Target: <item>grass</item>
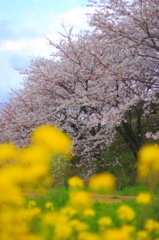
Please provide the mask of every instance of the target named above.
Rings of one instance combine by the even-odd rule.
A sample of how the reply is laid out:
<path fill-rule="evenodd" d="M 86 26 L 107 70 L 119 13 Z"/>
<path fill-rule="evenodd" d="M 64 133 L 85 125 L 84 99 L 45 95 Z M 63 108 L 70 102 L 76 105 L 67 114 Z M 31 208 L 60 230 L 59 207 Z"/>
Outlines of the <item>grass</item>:
<path fill-rule="evenodd" d="M 148 188 L 144 185 L 139 184 L 139 185 L 134 186 L 130 187 L 126 187 L 116 192 L 117 195 L 130 196 L 136 196 L 138 193 L 148 191 Z"/>

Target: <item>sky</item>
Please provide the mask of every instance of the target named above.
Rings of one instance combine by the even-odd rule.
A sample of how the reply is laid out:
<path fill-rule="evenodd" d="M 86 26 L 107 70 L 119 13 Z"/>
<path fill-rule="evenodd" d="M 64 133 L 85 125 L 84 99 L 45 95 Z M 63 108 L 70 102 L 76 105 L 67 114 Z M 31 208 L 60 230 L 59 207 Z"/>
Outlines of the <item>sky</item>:
<path fill-rule="evenodd" d="M 84 15 L 88 10 L 86 6 L 88 4 L 88 0 L 0 0 L 0 102 L 4 102 L 9 95 L 11 89 L 18 89 L 21 85 L 23 76 L 19 74 L 17 68 L 23 68 L 28 65 L 31 59 L 41 56 L 49 57 L 51 53 L 51 47 L 47 45 L 46 37 L 53 40 L 60 38 L 57 32 L 62 30 L 61 23 L 63 23 L 67 26 L 75 25 L 76 30 L 86 28 L 88 27 L 85 15 Z"/>

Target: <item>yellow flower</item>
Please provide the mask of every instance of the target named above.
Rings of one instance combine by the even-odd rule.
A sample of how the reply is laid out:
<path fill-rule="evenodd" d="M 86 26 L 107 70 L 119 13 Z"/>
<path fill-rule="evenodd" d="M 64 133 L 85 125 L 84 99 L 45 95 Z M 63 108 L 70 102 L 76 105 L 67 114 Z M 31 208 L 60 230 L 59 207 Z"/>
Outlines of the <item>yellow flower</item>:
<path fill-rule="evenodd" d="M 72 232 L 72 228 L 69 223 L 69 218 L 68 220 L 67 216 L 63 215 L 58 215 L 56 219 L 56 223 L 55 221 L 54 223 L 55 239 L 69 239 Z"/>
<path fill-rule="evenodd" d="M 48 164 L 48 162 L 50 158 L 50 156 L 48 152 L 44 147 L 35 146 L 32 146 L 23 148 L 19 151 L 18 158 L 19 162 L 23 164 L 23 165 L 27 167 L 28 166 L 32 164 L 36 164 L 36 165 L 40 163 L 43 163 Z"/>
<path fill-rule="evenodd" d="M 106 217 L 102 217 L 98 219 L 98 223 L 101 228 L 103 228 L 108 227 L 112 225 L 112 218 L 105 216 Z"/>
<path fill-rule="evenodd" d="M 149 166 L 146 165 L 142 163 L 137 163 L 138 176 L 139 175 L 141 177 L 145 177 L 149 175 L 150 171 L 150 170 Z"/>
<path fill-rule="evenodd" d="M 159 222 L 152 219 L 147 219 L 145 225 L 145 229 L 149 232 L 155 232 L 159 233 Z"/>
<path fill-rule="evenodd" d="M 45 208 L 49 209 L 50 210 L 54 210 L 53 203 L 51 202 L 46 202 L 45 204 Z"/>
<path fill-rule="evenodd" d="M 15 159 L 17 155 L 17 151 L 18 153 L 16 146 L 14 144 L 8 143 L 2 143 L 4 144 L 0 144 L 0 162 L 11 160 L 15 160 Z"/>
<path fill-rule="evenodd" d="M 47 125 L 43 125 L 38 127 L 33 131 L 33 132 L 31 136 L 32 141 L 35 145 L 39 145 L 45 147 L 53 154 L 67 154 L 71 152 L 72 152 L 72 141 L 70 137 L 58 128 L 54 126 Z"/>
<path fill-rule="evenodd" d="M 72 188 L 83 188 L 84 187 L 84 183 L 82 179 L 80 177 L 76 176 L 72 177 L 68 180 L 68 185 Z"/>
<path fill-rule="evenodd" d="M 21 164 L 19 164 L 21 167 L 21 178 L 22 178 L 24 183 L 36 183 L 36 182 L 40 180 L 38 179 L 45 176 L 48 180 L 49 163 L 50 159 L 50 155 L 47 150 L 42 147 L 41 148 L 38 146 L 29 146 L 31 147 L 22 148 L 19 152 L 17 156 L 18 162 Z"/>
<path fill-rule="evenodd" d="M 100 238 L 97 234 L 90 232 L 81 232 L 79 235 L 78 240 L 100 240 Z"/>
<path fill-rule="evenodd" d="M 84 216 L 87 217 L 91 217 L 95 215 L 95 211 L 91 208 L 86 208 L 83 213 Z"/>
<path fill-rule="evenodd" d="M 116 180 L 114 176 L 112 174 L 108 173 L 100 173 L 102 174 L 94 175 L 93 175 L 89 181 L 88 188 L 89 186 L 90 190 L 95 191 L 110 192 L 114 190 L 116 185 Z"/>
<path fill-rule="evenodd" d="M 141 148 L 138 153 L 138 162 L 137 164 L 138 168 L 138 172 L 140 176 L 146 176 L 152 171 L 159 171 L 159 147 L 158 145 L 154 145 L 150 144 L 151 145 L 146 145 Z M 142 169 L 143 167 L 143 171 Z"/>
<path fill-rule="evenodd" d="M 127 225 L 120 228 L 117 228 L 107 229 L 102 239 L 105 240 L 132 240 L 132 234 L 133 236 L 134 228 L 131 226 L 127 226 Z"/>
<path fill-rule="evenodd" d="M 136 240 L 149 240 L 150 239 L 149 236 L 148 232 L 144 230 L 139 230 L 141 231 L 136 232 Z"/>
<path fill-rule="evenodd" d="M 69 217 L 71 217 L 75 215 L 76 214 L 76 210 L 75 209 L 71 207 L 66 205 L 66 206 L 61 209 L 60 212 L 60 213 Z"/>
<path fill-rule="evenodd" d="M 129 240 L 130 239 L 131 240 L 133 235 L 135 232 L 135 227 L 134 226 L 125 224 L 125 226 L 124 224 L 121 228 L 123 234 L 123 238 Z"/>
<path fill-rule="evenodd" d="M 10 179 L 7 179 L 7 173 L 4 177 L 6 178 L 4 180 L 2 176 L 1 175 L 0 182 L 0 206 L 2 202 L 3 203 L 11 203 L 16 205 L 20 205 L 22 204 L 24 199 L 23 200 L 21 192 L 20 190 L 15 184 L 10 181 Z"/>
<path fill-rule="evenodd" d="M 83 209 L 89 208 L 91 207 L 93 202 L 92 203 L 92 199 L 90 195 L 88 195 L 90 194 L 84 191 L 71 191 L 69 197 L 70 205 L 78 211 L 85 210 Z"/>
<path fill-rule="evenodd" d="M 123 221 L 132 221 L 135 217 L 135 213 L 134 211 L 130 206 L 126 205 L 121 205 L 117 210 L 117 212 L 118 218 L 122 220 Z"/>
<path fill-rule="evenodd" d="M 87 224 L 86 223 L 81 221 L 77 219 L 74 219 L 70 221 L 70 225 L 74 231 L 80 232 L 83 231 L 87 230 L 89 228 Z"/>
<path fill-rule="evenodd" d="M 35 207 L 28 209 L 27 213 L 26 211 L 27 220 L 31 219 L 29 220 L 31 220 L 36 217 L 39 216 L 40 216 L 41 212 L 41 209 L 40 208 L 35 206 Z"/>
<path fill-rule="evenodd" d="M 150 165 L 154 162 L 159 161 L 159 149 L 158 145 L 146 145 L 144 146 L 139 150 L 138 155 L 138 159 L 139 161 L 144 163 L 148 165 Z"/>
<path fill-rule="evenodd" d="M 33 200 L 30 200 L 28 204 L 28 209 L 30 209 L 36 207 L 37 203 Z"/>
<path fill-rule="evenodd" d="M 56 214 L 55 214 L 51 212 L 46 212 L 48 213 L 44 214 L 42 219 L 44 224 L 52 226 L 53 224 L 54 226 L 54 222 L 56 221 Z"/>
<path fill-rule="evenodd" d="M 151 204 L 152 200 L 152 197 L 150 193 L 142 192 L 144 193 L 139 193 L 139 194 L 136 198 L 136 202 L 140 204 L 146 205 Z"/>
<path fill-rule="evenodd" d="M 139 230 L 141 231 L 136 232 L 136 240 L 150 240 L 148 232 L 144 230 Z"/>

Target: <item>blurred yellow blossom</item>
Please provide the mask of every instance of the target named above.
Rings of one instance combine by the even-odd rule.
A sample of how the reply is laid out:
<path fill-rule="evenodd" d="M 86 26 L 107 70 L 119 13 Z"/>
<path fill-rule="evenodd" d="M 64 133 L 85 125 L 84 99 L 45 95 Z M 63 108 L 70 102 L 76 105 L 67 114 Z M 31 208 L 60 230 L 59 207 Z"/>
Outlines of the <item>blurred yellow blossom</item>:
<path fill-rule="evenodd" d="M 122 220 L 123 221 L 132 221 L 135 217 L 135 211 L 129 206 L 124 204 L 120 206 L 119 207 L 117 210 L 117 212 L 118 218 Z"/>
<path fill-rule="evenodd" d="M 73 207 L 69 206 L 67 206 L 63 207 L 60 211 L 60 213 L 61 213 L 65 215 L 70 217 L 74 216 L 77 212 Z"/>
<path fill-rule="evenodd" d="M 138 175 L 141 177 L 147 177 L 149 175 L 150 171 L 149 165 L 148 167 L 146 164 L 139 162 L 141 163 L 137 163 L 137 167 Z"/>
<path fill-rule="evenodd" d="M 69 218 L 65 215 L 58 214 L 57 216 L 56 214 L 56 221 L 54 223 L 54 229 L 55 235 L 55 239 L 69 239 L 70 236 L 72 232 L 72 228 L 69 223 Z"/>
<path fill-rule="evenodd" d="M 98 221 L 99 226 L 103 229 L 103 228 L 108 227 L 112 225 L 112 218 L 107 216 L 106 216 L 99 218 Z"/>
<path fill-rule="evenodd" d="M 90 217 L 95 215 L 95 213 L 94 209 L 90 208 L 86 208 L 83 212 L 83 215 L 86 217 Z"/>
<path fill-rule="evenodd" d="M 48 152 L 44 147 L 34 146 L 30 146 L 28 147 L 23 148 L 19 151 L 18 158 L 19 162 L 23 164 L 23 165 L 27 167 L 29 165 L 34 164 L 38 164 L 43 163 L 48 165 L 48 161 L 50 158 L 50 156 Z"/>
<path fill-rule="evenodd" d="M 54 126 L 48 125 L 44 125 L 37 127 L 33 132 L 31 136 L 31 137 L 33 144 L 38 145 L 45 147 L 53 154 L 67 154 L 72 152 L 72 141 L 70 137 L 58 128 Z"/>
<path fill-rule="evenodd" d="M 69 199 L 70 205 L 78 211 L 86 209 L 91 207 L 93 203 L 91 196 L 89 195 L 90 194 L 84 191 L 71 191 L 69 195 Z"/>
<path fill-rule="evenodd" d="M 90 189 L 90 190 L 98 192 L 98 191 L 107 192 L 111 192 L 115 189 L 116 185 L 116 180 L 114 176 L 112 174 L 108 173 L 104 172 L 106 173 L 97 174 L 92 176 L 89 181 L 88 186 Z"/>
<path fill-rule="evenodd" d="M 150 144 L 151 145 L 146 145 L 141 148 L 138 153 L 138 164 L 137 162 L 139 176 L 146 176 L 152 171 L 159 171 L 159 147 L 158 145 L 154 145 Z"/>
<path fill-rule="evenodd" d="M 37 205 L 36 201 L 32 200 L 31 199 L 28 203 L 28 208 L 31 209 L 29 208 L 33 208 Z"/>
<path fill-rule="evenodd" d="M 132 238 L 134 231 L 135 230 L 133 226 L 125 225 L 120 228 L 114 228 L 106 230 L 104 235 L 103 236 L 103 240 L 131 240 L 135 238 Z"/>
<path fill-rule="evenodd" d="M 83 188 L 84 187 L 84 183 L 82 179 L 80 178 L 81 177 L 76 176 L 69 178 L 68 183 L 68 185 L 72 188 Z"/>
<path fill-rule="evenodd" d="M 97 234 L 90 232 L 81 232 L 79 235 L 78 240 L 101 240 L 99 236 Z"/>
<path fill-rule="evenodd" d="M 55 214 L 52 212 L 48 212 L 43 215 L 43 219 L 42 219 L 44 224 L 48 225 L 53 226 L 54 223 L 56 219 L 56 214 Z"/>
<path fill-rule="evenodd" d="M 147 231 L 143 230 L 139 230 L 141 231 L 137 231 L 136 234 L 136 240 L 150 240 L 150 237 Z"/>
<path fill-rule="evenodd" d="M 46 208 L 52 211 L 54 210 L 54 207 L 52 202 L 46 202 L 45 204 L 45 208 Z"/>
<path fill-rule="evenodd" d="M 0 162 L 11 160 L 15 160 L 18 152 L 17 148 L 14 144 L 10 143 L 2 143 L 4 144 L 0 144 Z"/>
<path fill-rule="evenodd" d="M 150 193 L 145 192 L 141 192 L 141 194 L 140 192 L 136 198 L 136 202 L 139 204 L 147 205 L 152 203 L 152 197 Z"/>
<path fill-rule="evenodd" d="M 89 227 L 86 223 L 81 221 L 77 219 L 72 219 L 70 222 L 70 226 L 71 226 L 73 230 L 79 232 L 87 230 Z"/>
<path fill-rule="evenodd" d="M 0 178 L 0 204 L 5 203 L 18 205 L 22 205 L 24 199 L 23 198 L 21 193 L 20 188 L 13 183 L 7 179 L 5 179 L 5 180 Z M 7 178 L 7 175 L 6 176 Z"/>
<path fill-rule="evenodd" d="M 145 229 L 149 232 L 155 232 L 159 233 L 159 222 L 155 220 L 151 219 L 147 219 L 145 223 Z"/>

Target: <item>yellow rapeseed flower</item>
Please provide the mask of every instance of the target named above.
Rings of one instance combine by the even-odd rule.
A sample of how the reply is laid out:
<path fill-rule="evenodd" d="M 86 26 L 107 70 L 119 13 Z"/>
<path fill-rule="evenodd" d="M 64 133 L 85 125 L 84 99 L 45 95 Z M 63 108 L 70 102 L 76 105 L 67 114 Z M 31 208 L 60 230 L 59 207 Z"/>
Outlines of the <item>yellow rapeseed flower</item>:
<path fill-rule="evenodd" d="M 50 226 L 48 225 L 53 226 L 55 221 L 56 221 L 56 214 L 52 213 L 54 212 L 49 212 L 48 210 L 48 212 L 44 214 L 42 220 L 44 225 L 45 224 L 47 225 Z"/>
<path fill-rule="evenodd" d="M 35 146 L 29 146 L 31 147 L 26 147 L 21 149 L 18 154 L 17 157 L 19 164 L 21 167 L 21 176 L 24 182 L 27 183 L 32 182 L 33 184 L 40 180 L 38 179 L 45 176 L 48 177 L 49 166 L 50 156 L 49 152 L 44 148 L 43 147 Z"/>
<path fill-rule="evenodd" d="M 79 235 L 78 240 L 100 240 L 100 238 L 97 234 L 90 232 L 81 232 Z"/>
<path fill-rule="evenodd" d="M 137 168 L 138 174 L 140 177 L 147 177 L 149 175 L 150 171 L 150 170 L 149 166 L 143 163 L 138 162 L 137 164 Z"/>
<path fill-rule="evenodd" d="M 119 219 L 123 221 L 132 221 L 135 217 L 135 211 L 129 206 L 124 204 L 120 206 L 119 207 L 117 210 L 117 214 Z"/>
<path fill-rule="evenodd" d="M 0 181 L 0 190 L 1 188 L 0 195 L 0 204 L 3 203 L 12 204 L 19 205 L 23 204 L 23 200 L 24 200 L 21 194 L 21 193 L 20 189 L 16 186 L 13 185 L 13 184 L 6 181 L 5 183 Z"/>
<path fill-rule="evenodd" d="M 37 127 L 33 132 L 31 136 L 32 141 L 35 145 L 39 145 L 45 147 L 53 154 L 68 154 L 72 152 L 72 141 L 70 137 L 58 128 L 54 126 L 47 125 L 44 125 Z"/>
<path fill-rule="evenodd" d="M 114 176 L 112 174 L 108 173 L 104 172 L 106 173 L 102 173 L 100 174 L 94 175 L 90 178 L 88 186 L 90 189 L 91 190 L 97 192 L 111 192 L 115 189 L 116 185 L 116 180 Z"/>
<path fill-rule="evenodd" d="M 46 208 L 52 211 L 53 209 L 54 211 L 53 203 L 51 202 L 46 202 L 45 204 L 45 208 Z"/>
<path fill-rule="evenodd" d="M 145 225 L 145 229 L 149 232 L 154 232 L 159 233 L 159 222 L 155 220 L 151 219 L 147 219 Z"/>
<path fill-rule="evenodd" d="M 134 231 L 134 228 L 131 226 L 124 226 L 120 228 L 114 228 L 110 229 L 110 228 L 105 231 L 105 234 L 103 234 L 103 238 L 101 239 L 106 240 L 131 240 L 135 238 L 132 238 L 132 235 Z"/>
<path fill-rule="evenodd" d="M 81 221 L 77 219 L 72 219 L 69 223 L 73 230 L 77 232 L 86 231 L 89 227 L 86 223 Z"/>
<path fill-rule="evenodd" d="M 11 166 L 4 168 L 2 168 L 0 176 L 0 203 L 6 202 L 7 203 L 14 203 L 19 205 L 19 204 L 23 203 L 23 200 L 19 186 L 17 184 L 17 178 L 19 178 L 19 176 L 16 177 L 17 173 L 18 172 L 14 172 L 15 168 Z"/>
<path fill-rule="evenodd" d="M 60 213 L 69 217 L 75 216 L 74 215 L 78 212 L 72 207 L 67 205 L 61 209 L 60 212 Z"/>
<path fill-rule="evenodd" d="M 69 178 L 68 183 L 68 185 L 72 188 L 83 188 L 84 187 L 84 183 L 82 179 L 80 178 L 81 177 L 76 176 Z"/>
<path fill-rule="evenodd" d="M 150 144 L 151 145 L 146 145 L 141 148 L 138 153 L 138 164 L 137 162 L 139 176 L 147 176 L 150 172 L 155 171 L 159 171 L 159 147 L 158 145 L 154 145 Z"/>
<path fill-rule="evenodd" d="M 148 165 L 150 165 L 154 162 L 159 161 L 159 147 L 158 145 L 154 145 L 150 144 L 151 145 L 146 145 L 141 148 L 138 153 L 138 159 L 139 161 L 144 163 Z"/>
<path fill-rule="evenodd" d="M 36 165 L 40 163 L 43 163 L 48 164 L 49 158 L 50 157 L 49 153 L 44 147 L 34 146 L 31 146 L 23 148 L 19 151 L 18 156 L 18 158 L 19 162 L 23 164 L 25 166 L 31 165 L 32 164 L 36 164 Z"/>
<path fill-rule="evenodd" d="M 41 212 L 41 208 L 34 206 L 36 207 L 33 207 L 29 209 L 27 209 L 27 210 L 24 214 L 25 217 L 26 215 L 26 219 L 29 220 L 34 220 L 32 219 L 38 216 L 40 216 Z M 22 213 L 23 215 L 23 212 Z"/>
<path fill-rule="evenodd" d="M 31 199 L 28 203 L 28 209 L 30 209 L 36 207 L 37 205 L 36 201 L 32 200 Z"/>
<path fill-rule="evenodd" d="M 150 240 L 150 237 L 147 231 L 143 230 L 139 230 L 141 231 L 137 231 L 136 234 L 136 240 Z"/>
<path fill-rule="evenodd" d="M 88 195 L 90 194 L 84 191 L 71 191 L 69 195 L 69 197 L 70 205 L 78 211 L 80 211 L 91 207 L 93 202 L 92 203 L 92 199 L 90 195 Z"/>
<path fill-rule="evenodd" d="M 55 235 L 55 239 L 69 239 L 72 232 L 72 227 L 70 226 L 68 217 L 64 215 L 58 215 L 56 219 L 56 222 L 54 222 L 54 229 Z"/>
<path fill-rule="evenodd" d="M 0 144 L 0 162 L 11 160 L 15 160 L 17 155 L 18 150 L 17 149 L 15 145 L 11 143 L 2 143 L 4 144 Z"/>
<path fill-rule="evenodd" d="M 108 227 L 112 225 L 112 218 L 107 216 L 103 216 L 105 217 L 102 217 L 98 219 L 98 223 L 100 227 L 100 228 L 104 229 L 102 228 Z"/>
<path fill-rule="evenodd" d="M 139 204 L 141 204 L 146 205 L 151 204 L 152 200 L 152 197 L 150 193 L 142 192 L 141 193 L 140 192 L 136 198 L 136 202 Z"/>
<path fill-rule="evenodd" d="M 86 208 L 83 212 L 83 215 L 86 217 L 91 217 L 95 215 L 95 213 L 94 209 L 90 208 Z"/>

